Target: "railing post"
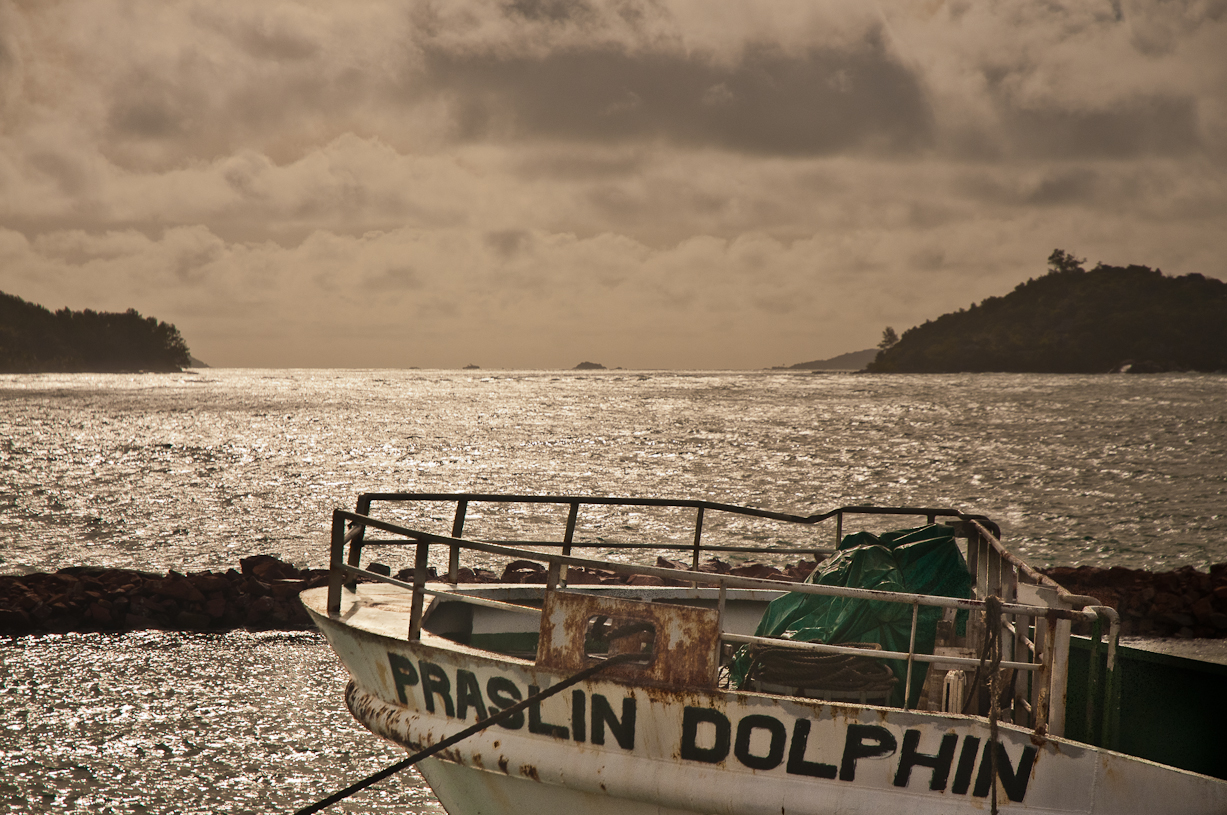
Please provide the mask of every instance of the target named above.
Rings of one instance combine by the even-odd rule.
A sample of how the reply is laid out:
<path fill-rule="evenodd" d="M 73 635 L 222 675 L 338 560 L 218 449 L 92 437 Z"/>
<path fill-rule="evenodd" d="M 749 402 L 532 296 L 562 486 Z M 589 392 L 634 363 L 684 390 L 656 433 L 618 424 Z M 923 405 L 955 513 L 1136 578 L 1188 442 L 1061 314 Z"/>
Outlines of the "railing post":
<path fill-rule="evenodd" d="M 1052 638 L 1050 644 L 1052 659 L 1052 669 L 1050 683 L 1048 722 L 1048 731 L 1050 735 L 1061 737 L 1065 735 L 1065 721 L 1070 643 L 1072 623 L 1070 619 L 1057 619 L 1053 627 Z"/>
<path fill-rule="evenodd" d="M 424 601 L 424 588 L 429 560 L 429 545 L 427 541 L 419 541 L 416 548 L 413 582 L 414 587 L 411 602 L 411 612 L 409 632 L 409 640 L 414 641 L 420 639 Z"/>
<path fill-rule="evenodd" d="M 693 543 L 692 567 L 697 573 L 698 569 L 701 549 L 701 541 L 704 518 L 704 507 L 700 506 L 697 511 L 695 531 Z"/>
<path fill-rule="evenodd" d="M 1095 714 L 1096 704 L 1100 696 L 1099 690 L 1099 666 L 1100 646 L 1102 638 L 1102 620 L 1097 616 L 1092 626 L 1092 631 L 1089 644 L 1089 651 L 1086 692 L 1087 696 L 1087 701 L 1085 713 L 1085 732 L 1084 739 L 1087 743 L 1104 746 L 1102 741 L 1096 738 L 1096 726 L 1098 722 Z"/>
<path fill-rule="evenodd" d="M 912 615 L 904 691 L 903 700 L 903 710 L 910 710 L 910 698 L 916 639 L 918 623 L 919 602 L 912 603 Z"/>
<path fill-rule="evenodd" d="M 330 615 L 339 614 L 342 586 L 342 576 L 338 568 L 342 564 L 344 556 L 345 533 L 345 520 L 338 512 L 334 511 L 331 528 L 328 605 L 327 610 Z"/>
<path fill-rule="evenodd" d="M 1119 749 L 1118 742 L 1120 709 L 1119 698 L 1120 686 L 1119 682 L 1120 670 L 1120 662 L 1115 657 L 1115 651 L 1118 644 L 1119 629 L 1109 626 L 1108 657 L 1106 671 L 1106 687 L 1103 698 L 1102 746 L 1108 749 L 1115 750 Z"/>
<path fill-rule="evenodd" d="M 579 502 L 571 502 L 564 538 L 562 552 L 563 556 L 570 556 L 572 551 L 572 546 L 579 508 Z M 566 584 L 566 575 L 564 571 L 560 579 L 559 585 L 565 588 Z"/>
<path fill-rule="evenodd" d="M 460 500 L 457 504 L 451 538 L 462 538 L 468 503 L 468 500 Z M 458 584 L 459 554 L 459 545 L 454 543 L 449 548 L 448 582 L 454 585 Z"/>
<path fill-rule="evenodd" d="M 982 536 L 977 528 L 970 526 L 967 541 L 967 565 L 972 578 L 973 596 L 977 599 L 982 600 L 986 599 L 985 588 L 981 581 L 982 571 L 985 565 L 981 553 Z M 979 653 L 985 636 L 986 623 L 985 618 L 977 614 L 971 614 L 968 619 L 967 632 L 967 646 Z"/>

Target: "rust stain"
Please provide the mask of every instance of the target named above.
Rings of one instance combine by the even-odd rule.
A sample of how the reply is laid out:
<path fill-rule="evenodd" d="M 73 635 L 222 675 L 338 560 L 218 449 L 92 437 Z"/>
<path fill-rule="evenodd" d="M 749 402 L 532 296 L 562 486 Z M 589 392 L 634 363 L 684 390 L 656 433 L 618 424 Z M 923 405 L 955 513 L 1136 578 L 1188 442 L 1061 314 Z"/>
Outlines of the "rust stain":
<path fill-rule="evenodd" d="M 533 765 L 529 764 L 521 765 L 520 774 L 530 779 L 539 783 L 540 779 L 537 768 Z"/>
<path fill-rule="evenodd" d="M 537 661 L 539 667 L 572 673 L 595 663 L 585 651 L 591 620 L 612 619 L 623 625 L 639 623 L 652 629 L 648 664 L 626 664 L 610 668 L 604 676 L 634 680 L 635 684 L 699 688 L 714 687 L 718 668 L 719 633 L 719 614 L 713 609 L 649 602 L 560 591 L 546 595 L 541 623 Z M 639 644 L 633 636 L 611 642 L 608 653 L 637 652 Z"/>
<path fill-rule="evenodd" d="M 504 774 L 509 775 L 509 771 L 508 760 L 506 756 L 500 756 L 497 762 L 498 767 Z"/>

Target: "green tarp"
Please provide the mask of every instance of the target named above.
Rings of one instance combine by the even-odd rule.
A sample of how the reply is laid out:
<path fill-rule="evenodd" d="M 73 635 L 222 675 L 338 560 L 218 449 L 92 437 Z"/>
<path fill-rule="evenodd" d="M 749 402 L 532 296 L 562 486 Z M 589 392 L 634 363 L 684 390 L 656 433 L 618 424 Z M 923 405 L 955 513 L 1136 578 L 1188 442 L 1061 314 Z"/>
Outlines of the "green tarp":
<path fill-rule="evenodd" d="M 819 566 L 806 582 L 815 584 L 969 598 L 972 579 L 951 527 L 939 524 L 875 535 L 864 531 L 844 537 L 836 554 Z M 833 644 L 875 642 L 887 651 L 908 651 L 913 606 L 901 603 L 790 593 L 770 603 L 755 632 L 757 636 Z M 931 655 L 943 608 L 920 606 L 915 651 Z M 745 647 L 735 657 L 730 669 L 734 687 L 742 687 L 751 660 Z M 902 707 L 906 662 L 899 659 L 887 662 L 899 680 L 891 702 Z M 915 704 L 924 681 L 925 664 L 914 663 L 910 703 Z M 967 613 L 959 611 L 958 624 L 962 628 Z"/>

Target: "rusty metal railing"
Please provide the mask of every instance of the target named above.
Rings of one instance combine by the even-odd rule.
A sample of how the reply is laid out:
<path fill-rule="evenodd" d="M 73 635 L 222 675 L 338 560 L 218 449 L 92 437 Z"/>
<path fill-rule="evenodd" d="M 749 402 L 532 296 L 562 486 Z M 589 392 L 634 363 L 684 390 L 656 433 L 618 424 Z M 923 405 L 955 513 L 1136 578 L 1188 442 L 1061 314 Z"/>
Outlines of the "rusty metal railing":
<path fill-rule="evenodd" d="M 817 514 L 799 515 L 702 500 L 560 495 L 532 495 L 469 493 L 362 493 L 357 500 L 356 513 L 368 517 L 375 502 L 402 503 L 442 502 L 455 504 L 451 535 L 453 539 L 463 539 L 469 507 L 475 503 L 548 505 L 567 506 L 569 510 L 564 533 L 560 541 L 543 540 L 489 541 L 511 545 L 560 548 L 563 555 L 569 555 L 576 544 L 574 540 L 580 509 L 586 507 L 688 508 L 695 511 L 694 531 L 691 544 L 639 543 L 608 541 L 586 544 L 606 549 L 684 551 L 691 552 L 691 567 L 697 570 L 702 553 L 795 554 L 830 555 L 836 550 L 843 536 L 843 520 L 846 515 L 880 516 L 895 515 L 923 517 L 931 524 L 939 518 L 952 518 L 962 522 L 978 522 L 992 529 L 997 537 L 1001 534 L 995 523 L 985 516 L 965 514 L 951 508 L 847 506 Z M 835 524 L 833 546 L 788 547 L 715 545 L 703 541 L 704 521 L 708 512 L 777 521 L 804 527 L 812 527 L 834 518 Z M 454 584 L 457 580 L 459 546 L 449 550 L 447 580 Z M 354 540 L 351 558 L 356 562 L 365 543 L 361 530 Z"/>
<path fill-rule="evenodd" d="M 1003 653 L 998 666 L 1032 677 L 1015 691 L 1015 721 L 1060 736 L 1063 731 L 1070 627 L 1073 620 L 1090 620 L 1097 632 L 1106 620 L 1109 630 L 1108 648 L 1109 694 L 1119 621 L 1114 611 L 1091 598 L 1071 595 L 1009 553 L 1000 542 L 998 527 L 986 518 L 944 508 L 844 507 L 817 515 L 801 516 L 703 501 L 554 496 L 412 493 L 374 493 L 361 496 L 356 513 L 339 510 L 333 512 L 328 613 L 339 614 L 344 584 L 359 578 L 392 584 L 411 592 L 409 639 L 421 636 L 425 596 L 442 596 L 468 604 L 539 615 L 541 609 L 459 592 L 455 579 L 462 550 L 543 563 L 547 570 L 546 593 L 563 586 L 567 567 L 603 569 L 621 575 L 643 575 L 718 589 L 721 614 L 727 589 L 751 589 L 801 593 L 908 604 L 913 608 L 909 651 L 872 651 L 822 643 L 806 643 L 721 632 L 725 642 L 907 661 L 905 687 L 910 691 L 914 664 L 937 663 L 973 669 L 982 666 L 983 658 L 917 653 L 915 646 L 918 609 L 922 606 L 973 610 L 967 644 L 976 651 L 986 639 L 986 597 L 999 598 Z M 838 535 L 845 515 L 910 515 L 953 520 L 967 540 L 968 564 L 974 579 L 973 598 L 956 598 L 823 585 L 614 562 L 574 556 L 572 549 L 586 547 L 611 548 L 610 542 L 575 542 L 578 510 L 585 505 L 688 508 L 696 509 L 693 562 L 696 569 L 701 552 L 815 553 L 812 547 L 732 547 L 702 542 L 703 514 L 710 510 L 804 525 L 835 519 Z M 497 503 L 554 503 L 570 507 L 561 541 L 530 541 L 530 545 L 562 549 L 557 553 L 534 551 L 500 541 L 476 541 L 462 538 L 468 504 L 479 501 Z M 457 502 L 450 536 L 412 529 L 368 515 L 374 501 L 442 501 Z M 412 583 L 360 568 L 363 546 L 415 546 Z M 431 545 L 447 547 L 450 587 L 426 587 Z M 367 528 L 398 536 L 396 540 L 366 540 Z M 620 545 L 630 549 L 665 549 L 652 543 Z"/>

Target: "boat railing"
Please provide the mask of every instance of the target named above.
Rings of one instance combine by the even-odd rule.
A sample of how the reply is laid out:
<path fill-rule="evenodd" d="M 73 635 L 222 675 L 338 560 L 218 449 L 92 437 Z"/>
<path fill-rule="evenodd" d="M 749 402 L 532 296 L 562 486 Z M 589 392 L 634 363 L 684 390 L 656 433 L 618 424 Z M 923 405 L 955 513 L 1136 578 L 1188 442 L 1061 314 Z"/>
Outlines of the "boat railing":
<path fill-rule="evenodd" d="M 500 558 L 538 562 L 546 566 L 546 593 L 565 587 L 567 569 L 597 569 L 628 577 L 636 575 L 659 578 L 664 582 L 716 589 L 721 620 L 728 589 L 748 589 L 809 594 L 906 604 L 913 609 L 908 651 L 867 650 L 850 646 L 759 637 L 722 630 L 719 637 L 726 643 L 906 661 L 905 689 L 911 690 L 913 673 L 934 664 L 943 670 L 984 672 L 990 632 L 999 631 L 998 670 L 1012 672 L 1010 708 L 1014 722 L 1053 735 L 1063 735 L 1071 626 L 1080 619 L 1091 624 L 1098 644 L 1105 622 L 1108 629 L 1106 677 L 1090 674 L 1087 695 L 1100 697 L 1101 730 L 1108 739 L 1112 709 L 1113 659 L 1119 624 L 1114 610 L 1088 597 L 1071 595 L 1007 551 L 1000 540 L 998 527 L 986 518 L 944 508 L 844 507 L 817 515 L 801 516 L 703 501 L 554 496 L 412 493 L 374 493 L 361 495 L 357 512 L 334 511 L 331 534 L 329 613 L 340 612 L 343 587 L 359 579 L 393 584 L 411 592 L 409 639 L 420 638 L 426 597 L 446 597 L 451 601 L 540 616 L 542 608 L 503 601 L 462 590 L 457 582 L 461 552 L 469 551 Z M 973 577 L 973 597 L 960 598 L 813 584 L 697 570 L 700 555 L 706 552 L 803 553 L 818 556 L 832 551 L 814 547 L 743 547 L 702 541 L 704 514 L 715 511 L 804 525 L 833 521 L 839 537 L 846 516 L 909 515 L 950 522 L 967 541 L 967 562 Z M 692 508 L 696 514 L 691 570 L 615 562 L 576 556 L 574 550 L 582 547 L 667 549 L 656 543 L 576 542 L 575 533 L 579 509 L 585 505 Z M 562 504 L 571 507 L 562 541 L 488 541 L 463 538 L 467 505 L 477 502 Z M 451 536 L 417 530 L 369 515 L 373 501 L 456 501 Z M 917 621 L 921 607 L 943 608 L 950 619 L 961 609 L 969 612 L 965 648 L 938 648 L 933 655 L 917 651 Z M 415 546 L 411 582 L 361 568 L 364 547 Z M 427 586 L 432 547 L 447 549 L 449 565 L 445 584 Z M 368 539 L 367 529 L 393 534 L 394 539 Z M 911 694 L 904 692 L 905 708 Z"/>
<path fill-rule="evenodd" d="M 800 515 L 703 500 L 559 495 L 532 495 L 465 493 L 363 493 L 358 499 L 355 513 L 369 516 L 374 502 L 417 503 L 439 502 L 455 504 L 450 538 L 464 540 L 470 505 L 474 504 L 517 505 L 551 505 L 568 507 L 567 521 L 560 540 L 511 540 L 489 541 L 512 545 L 559 549 L 563 555 L 569 555 L 573 547 L 597 547 L 608 550 L 653 550 L 688 552 L 691 556 L 691 568 L 697 570 L 703 554 L 811 555 L 818 559 L 834 553 L 843 539 L 845 518 L 852 516 L 900 516 L 923 517 L 931 524 L 940 519 L 980 522 L 999 536 L 999 528 L 985 516 L 964 514 L 951 508 L 846 506 L 818 514 Z M 625 541 L 576 542 L 581 510 L 598 507 L 689 509 L 695 512 L 691 542 L 686 544 Z M 817 542 L 809 546 L 773 546 L 714 543 L 704 538 L 705 520 L 715 514 L 782 522 L 798 527 L 816 527 L 830 520 L 833 536 L 827 545 Z M 456 583 L 458 577 L 460 545 L 450 546 L 446 581 Z M 353 542 L 352 556 L 359 559 L 365 536 L 360 530 Z"/>

